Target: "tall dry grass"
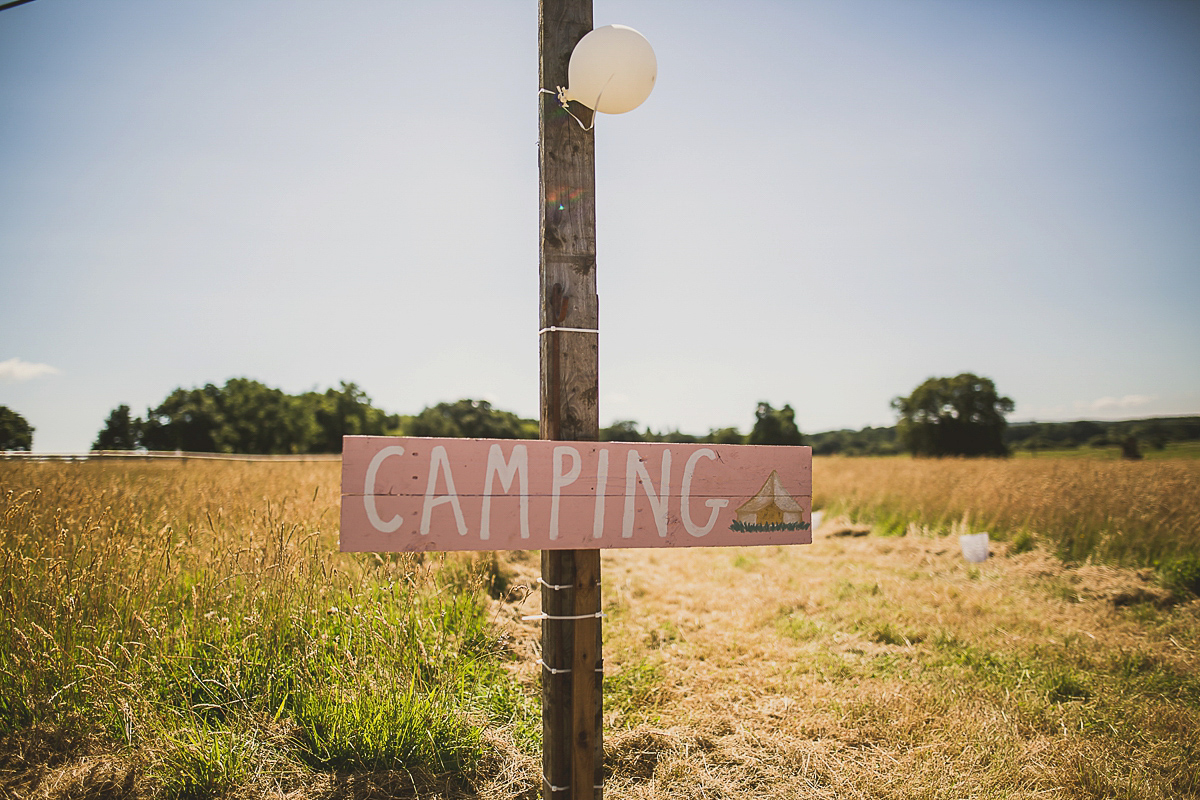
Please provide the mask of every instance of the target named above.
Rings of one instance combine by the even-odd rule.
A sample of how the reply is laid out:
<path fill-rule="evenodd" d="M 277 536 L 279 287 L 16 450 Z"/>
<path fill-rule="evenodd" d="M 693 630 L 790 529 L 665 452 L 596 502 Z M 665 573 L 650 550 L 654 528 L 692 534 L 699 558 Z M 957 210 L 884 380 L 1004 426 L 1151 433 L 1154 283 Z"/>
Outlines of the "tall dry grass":
<path fill-rule="evenodd" d="M 876 523 L 885 532 L 900 533 L 910 524 L 946 529 L 966 516 L 973 530 L 986 530 L 1000 538 L 1032 535 L 1067 559 L 1153 565 L 1179 556 L 1200 554 L 1200 462 L 1193 460 L 1167 460 L 1132 462 L 1038 458 L 1005 460 L 817 457 L 814 461 L 814 505 Z"/>
<path fill-rule="evenodd" d="M 487 577 L 469 561 L 378 555 L 355 556 L 337 553 L 338 463 L 0 463 L 0 733 L 6 743 L 0 759 L 0 785 L 18 781 L 30 735 L 51 736 L 67 749 L 119 751 L 152 793 L 184 798 L 214 797 L 249 783 L 281 791 L 306 780 L 312 770 L 389 770 L 423 779 L 470 775 L 485 756 L 484 727 L 510 727 L 513 741 L 532 738 L 537 706 L 508 679 L 481 589 Z"/>
<path fill-rule="evenodd" d="M 1137 561 L 1196 551 L 1197 470 L 1184 463 L 1137 464 L 820 458 L 816 464 L 817 504 L 873 519 L 882 531 L 970 524 L 1014 540 L 980 568 L 962 563 L 953 543 L 934 537 L 840 539 L 825 533 L 810 547 L 605 554 L 607 793 L 616 799 L 698 796 L 823 797 L 1196 797 L 1197 602 L 1143 585 L 1149 572 L 1064 564 L 1014 545 L 1029 532 L 1073 557 Z M 518 622 L 519 606 L 490 607 L 484 591 L 503 571 L 494 558 L 355 555 L 337 553 L 338 463 L 190 463 L 0 463 L 0 796 L 54 798 L 83 796 L 204 798 L 420 796 L 514 798 L 538 791 L 536 629 Z M 501 641 L 494 615 L 503 614 L 509 641 Z"/>

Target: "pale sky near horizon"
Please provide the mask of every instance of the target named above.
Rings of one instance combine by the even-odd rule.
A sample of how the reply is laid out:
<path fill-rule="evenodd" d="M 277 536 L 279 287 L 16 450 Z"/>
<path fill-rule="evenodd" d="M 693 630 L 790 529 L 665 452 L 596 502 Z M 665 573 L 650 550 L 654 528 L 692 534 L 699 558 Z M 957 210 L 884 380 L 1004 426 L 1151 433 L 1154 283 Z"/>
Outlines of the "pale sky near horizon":
<path fill-rule="evenodd" d="M 645 33 L 659 57 L 658 85 L 640 109 L 597 121 L 598 275 L 601 315 L 601 425 L 628 418 L 656 429 L 750 428 L 757 401 L 792 405 L 804 432 L 894 423 L 888 401 L 929 377 L 977 372 L 1017 402 L 1011 421 L 1126 418 L 1200 413 L 1200 3 L 1160 0 L 1120 2 L 899 0 L 677 2 L 595 0 L 595 24 L 624 23 Z M 535 418 L 538 394 L 537 1 L 39 0 L 0 12 L 0 400 L 35 425 L 35 451 L 86 451 L 111 409 L 124 402 L 141 414 L 175 389 L 247 376 L 292 393 L 354 380 L 386 411 L 404 413 L 467 396 Z"/>

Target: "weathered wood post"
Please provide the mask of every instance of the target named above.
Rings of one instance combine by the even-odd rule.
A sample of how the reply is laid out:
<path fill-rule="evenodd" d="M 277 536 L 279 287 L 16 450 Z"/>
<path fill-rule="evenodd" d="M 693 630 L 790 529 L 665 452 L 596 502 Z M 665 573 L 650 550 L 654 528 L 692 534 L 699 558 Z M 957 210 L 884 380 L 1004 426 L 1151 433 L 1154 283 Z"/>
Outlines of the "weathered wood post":
<path fill-rule="evenodd" d="M 598 300 L 596 289 L 595 170 L 594 137 L 566 113 L 553 94 L 542 92 L 539 117 L 539 164 L 541 201 L 540 290 L 540 433 L 543 440 L 594 441 L 598 438 Z M 542 550 L 542 609 L 548 618 L 542 622 L 543 797 L 550 800 L 602 798 L 602 680 L 601 625 L 600 612 L 600 550 Z M 541 0 L 539 4 L 539 87 L 552 90 L 568 84 L 568 61 L 577 42 L 592 29 L 592 0 Z M 593 112 L 580 106 L 575 113 L 587 121 Z M 574 519 L 568 525 L 590 524 L 590 520 Z"/>

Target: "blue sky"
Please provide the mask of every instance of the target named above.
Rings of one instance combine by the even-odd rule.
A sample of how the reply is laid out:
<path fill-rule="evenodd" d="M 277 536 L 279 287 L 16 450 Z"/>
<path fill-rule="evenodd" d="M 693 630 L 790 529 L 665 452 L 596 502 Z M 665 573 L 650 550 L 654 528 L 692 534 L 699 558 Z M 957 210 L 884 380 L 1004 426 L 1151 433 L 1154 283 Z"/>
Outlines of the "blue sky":
<path fill-rule="evenodd" d="M 601 307 L 601 423 L 630 418 L 657 429 L 749 428 L 757 401 L 793 405 L 803 431 L 892 424 L 889 400 L 930 377 L 976 371 L 1017 402 L 1011 420 L 1101 419 L 1200 413 L 1200 10 L 1198 2 L 914 2 L 595 2 L 595 24 L 630 24 L 654 44 L 660 68 L 656 90 L 640 109 L 597 121 L 598 279 Z M 537 415 L 537 2 L 39 0 L 0 13 L 0 400 L 34 424 L 36 451 L 84 451 L 118 403 L 142 413 L 173 389 L 247 376 L 293 393 L 355 380 L 385 410 L 411 414 L 432 403 L 472 396 L 530 417 Z"/>

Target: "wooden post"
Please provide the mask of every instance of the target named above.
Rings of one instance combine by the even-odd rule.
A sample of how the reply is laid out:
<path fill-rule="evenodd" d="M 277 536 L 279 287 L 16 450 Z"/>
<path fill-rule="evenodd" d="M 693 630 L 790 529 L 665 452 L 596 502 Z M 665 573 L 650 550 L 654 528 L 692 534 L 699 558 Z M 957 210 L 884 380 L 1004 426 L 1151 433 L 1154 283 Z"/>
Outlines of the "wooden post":
<path fill-rule="evenodd" d="M 541 193 L 540 311 L 541 438 L 593 442 L 598 438 L 598 298 L 596 293 L 595 166 L 594 137 L 561 108 L 554 94 L 542 93 L 539 118 L 539 185 Z M 542 621 L 543 797 L 547 800 L 600 800 L 602 777 L 602 682 L 601 625 L 598 617 Z M 600 550 L 542 550 L 542 607 L 545 615 L 562 617 L 596 614 L 600 609 Z M 539 0 L 539 87 L 553 91 L 568 84 L 568 63 L 575 44 L 592 29 L 592 0 Z M 576 117 L 590 121 L 590 109 L 575 107 Z M 572 520 L 569 524 L 590 524 L 590 520 Z"/>

